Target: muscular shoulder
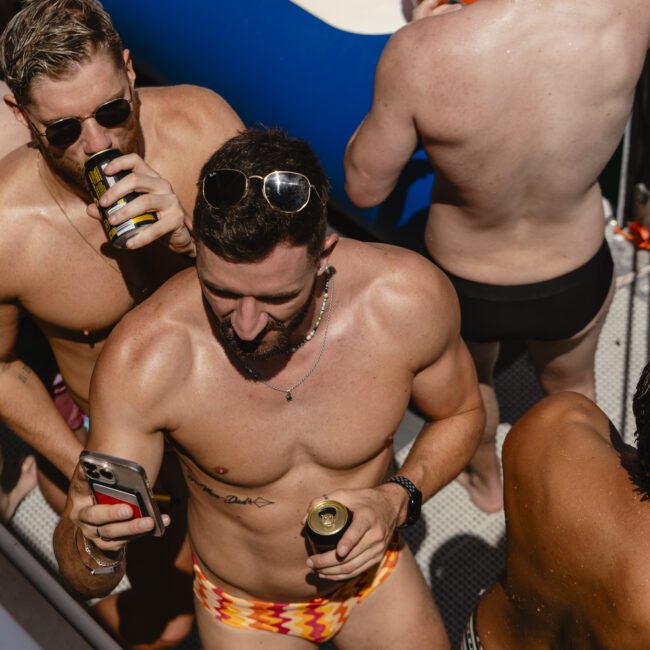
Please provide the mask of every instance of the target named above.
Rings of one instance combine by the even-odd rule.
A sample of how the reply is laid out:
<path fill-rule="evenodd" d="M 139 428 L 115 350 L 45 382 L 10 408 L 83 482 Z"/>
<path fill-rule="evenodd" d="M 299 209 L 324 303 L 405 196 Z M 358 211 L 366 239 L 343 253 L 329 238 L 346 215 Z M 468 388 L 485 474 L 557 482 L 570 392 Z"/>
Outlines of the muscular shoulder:
<path fill-rule="evenodd" d="M 484 53 L 477 55 L 485 28 L 474 14 L 478 3 L 455 12 L 418 20 L 403 27 L 390 38 L 382 54 L 376 70 L 375 83 L 376 99 L 388 105 L 393 101 L 405 104 L 420 133 L 426 138 L 445 141 L 454 136 L 459 128 L 457 122 L 460 114 L 467 120 L 467 112 L 459 112 L 459 102 L 466 103 L 476 91 L 487 59 Z"/>
<path fill-rule="evenodd" d="M 543 399 L 518 420 L 508 434 L 504 446 L 503 453 L 504 467 L 514 470 L 523 465 L 522 471 L 544 474 L 544 464 L 554 465 L 558 457 L 570 451 L 575 447 L 581 447 L 603 443 L 608 435 L 608 421 L 606 416 L 591 400 L 575 392 L 565 392 L 549 396 Z"/>
<path fill-rule="evenodd" d="M 341 253 L 349 265 L 356 285 L 351 293 L 362 298 L 357 302 L 364 311 L 364 321 L 377 325 L 380 331 L 376 333 L 410 346 L 413 350 L 423 354 L 433 354 L 459 335 L 460 319 L 457 297 L 447 277 L 432 263 L 420 254 L 400 247 L 383 244 L 372 244 L 343 240 Z"/>
<path fill-rule="evenodd" d="M 200 291 L 194 269 L 187 269 L 172 278 L 147 300 L 129 312 L 114 329 L 103 349 L 93 375 L 92 384 L 93 396 L 126 402 L 142 408 L 170 397 L 189 375 L 192 367 L 192 346 L 194 319 L 197 308 L 201 306 Z"/>
<path fill-rule="evenodd" d="M 206 88 L 186 84 L 176 86 L 139 89 L 143 106 L 143 121 L 149 128 L 153 126 L 164 131 L 159 131 L 159 136 L 176 136 L 181 139 L 204 133 L 208 141 L 223 140 L 232 136 L 243 127 L 241 121 L 226 101 L 216 93 Z"/>
<path fill-rule="evenodd" d="M 407 24 L 391 36 L 381 56 L 380 69 L 388 74 L 392 72 L 396 75 L 407 75 L 406 80 L 443 80 L 448 72 L 459 61 L 471 56 L 469 41 L 474 48 L 478 36 L 482 31 L 481 18 L 477 17 L 477 6 L 454 12 L 418 20 Z"/>
<path fill-rule="evenodd" d="M 36 164 L 37 152 L 26 145 L 15 150 L 0 160 L 0 219 L 2 223 L 0 230 L 0 263 L 3 269 L 0 282 L 0 300 L 6 299 L 9 285 L 14 285 L 34 264 L 38 264 L 43 244 L 48 238 L 48 232 L 51 227 L 50 216 L 51 208 L 38 177 Z"/>

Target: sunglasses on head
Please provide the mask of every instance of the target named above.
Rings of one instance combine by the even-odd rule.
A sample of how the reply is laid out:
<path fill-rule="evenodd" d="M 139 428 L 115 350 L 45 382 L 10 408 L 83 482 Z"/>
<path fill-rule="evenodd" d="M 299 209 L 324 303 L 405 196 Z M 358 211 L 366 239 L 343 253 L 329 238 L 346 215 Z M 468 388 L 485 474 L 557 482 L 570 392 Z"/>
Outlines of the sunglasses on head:
<path fill-rule="evenodd" d="M 231 207 L 242 201 L 248 193 L 250 184 L 248 179 L 258 179 L 262 181 L 262 194 L 269 205 L 273 208 L 285 213 L 293 213 L 300 212 L 308 205 L 312 188 L 322 204 L 322 198 L 316 189 L 306 176 L 297 172 L 277 170 L 271 172 L 265 176 L 253 175 L 248 176 L 238 169 L 220 169 L 208 173 L 204 178 L 202 184 L 202 194 L 209 205 L 214 208 L 220 208 Z"/>
<path fill-rule="evenodd" d="M 120 98 L 109 100 L 101 105 L 92 113 L 83 117 L 65 117 L 50 124 L 46 127 L 44 132 L 36 131 L 40 135 L 46 137 L 49 143 L 53 146 L 61 148 L 69 146 L 78 140 L 82 131 L 82 124 L 86 119 L 94 118 L 100 126 L 107 128 L 115 128 L 121 126 L 131 115 L 132 96 L 131 98 Z"/>

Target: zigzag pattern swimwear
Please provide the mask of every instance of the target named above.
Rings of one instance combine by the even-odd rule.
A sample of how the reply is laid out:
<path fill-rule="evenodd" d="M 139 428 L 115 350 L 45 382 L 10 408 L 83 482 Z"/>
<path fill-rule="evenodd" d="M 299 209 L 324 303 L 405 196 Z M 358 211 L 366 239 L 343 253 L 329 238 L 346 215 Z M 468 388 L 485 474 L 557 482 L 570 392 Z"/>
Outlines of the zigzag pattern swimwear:
<path fill-rule="evenodd" d="M 316 598 L 308 602 L 290 603 L 277 603 L 251 600 L 229 595 L 220 588 L 211 583 L 202 572 L 194 558 L 194 593 L 198 600 L 216 620 L 236 628 L 260 630 L 281 634 L 287 634 L 304 638 L 315 643 L 322 643 L 332 638 L 341 628 L 349 616 L 352 609 L 387 579 L 397 565 L 399 550 L 388 550 L 379 565 L 348 581 L 327 598 Z"/>

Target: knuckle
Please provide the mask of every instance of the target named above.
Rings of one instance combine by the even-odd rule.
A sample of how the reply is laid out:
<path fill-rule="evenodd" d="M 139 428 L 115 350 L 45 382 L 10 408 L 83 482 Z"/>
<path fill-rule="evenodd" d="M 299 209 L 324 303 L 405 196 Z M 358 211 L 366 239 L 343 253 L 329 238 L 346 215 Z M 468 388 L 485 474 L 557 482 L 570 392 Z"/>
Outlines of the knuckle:
<path fill-rule="evenodd" d="M 381 531 L 373 530 L 368 537 L 368 541 L 370 545 L 377 545 L 384 542 L 384 536 Z"/>

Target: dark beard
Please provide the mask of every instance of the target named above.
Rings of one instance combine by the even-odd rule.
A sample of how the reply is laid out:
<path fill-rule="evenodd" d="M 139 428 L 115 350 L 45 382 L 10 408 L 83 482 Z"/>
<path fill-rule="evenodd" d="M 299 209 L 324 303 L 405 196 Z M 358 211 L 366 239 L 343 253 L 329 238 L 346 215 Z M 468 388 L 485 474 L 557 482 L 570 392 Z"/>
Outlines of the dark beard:
<path fill-rule="evenodd" d="M 230 318 L 220 321 L 215 319 L 217 328 L 224 341 L 236 356 L 245 361 L 255 361 L 264 360 L 276 355 L 289 353 L 293 345 L 290 338 L 302 324 L 313 303 L 317 280 L 315 279 L 308 297 L 301 309 L 286 323 L 270 318 L 269 322 L 262 333 L 252 341 L 245 341 L 239 338 L 233 329 Z M 270 342 L 266 342 L 262 339 L 268 332 L 277 332 L 277 336 Z"/>

